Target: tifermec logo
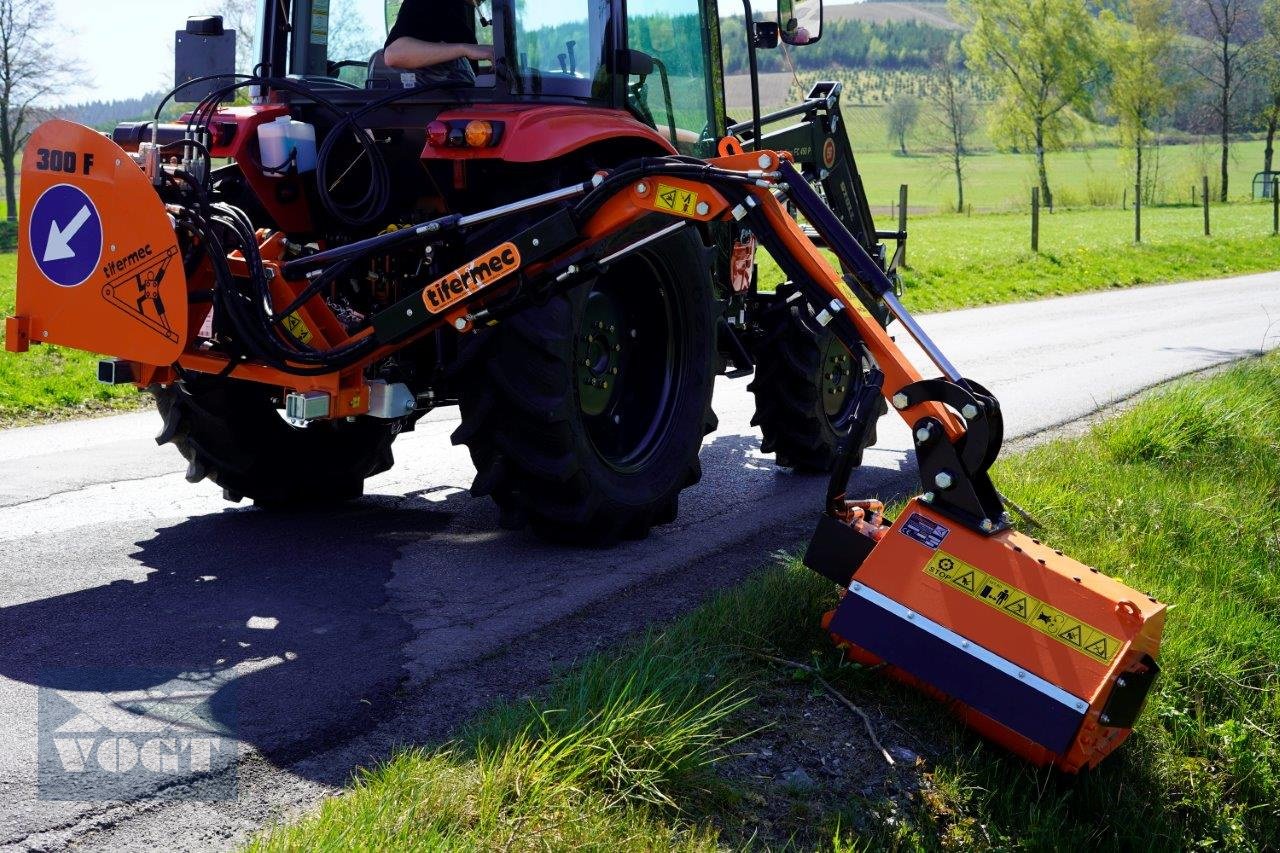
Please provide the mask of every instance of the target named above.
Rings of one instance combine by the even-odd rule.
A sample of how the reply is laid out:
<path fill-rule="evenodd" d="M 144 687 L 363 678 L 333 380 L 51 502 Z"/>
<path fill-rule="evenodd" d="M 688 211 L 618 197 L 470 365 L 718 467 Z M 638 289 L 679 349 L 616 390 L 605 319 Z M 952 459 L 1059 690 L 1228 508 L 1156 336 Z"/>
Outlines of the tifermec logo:
<path fill-rule="evenodd" d="M 47 671 L 42 686 L 38 697 L 38 795 L 40 799 L 86 801 L 131 800 L 147 797 L 170 799 L 227 800 L 235 797 L 237 749 L 233 674 L 146 670 L 74 670 Z"/>
<path fill-rule="evenodd" d="M 427 286 L 422 293 L 425 306 L 431 313 L 439 314 L 467 296 L 488 286 L 518 270 L 521 265 L 521 257 L 517 246 L 512 243 L 506 243 L 457 270 Z"/>

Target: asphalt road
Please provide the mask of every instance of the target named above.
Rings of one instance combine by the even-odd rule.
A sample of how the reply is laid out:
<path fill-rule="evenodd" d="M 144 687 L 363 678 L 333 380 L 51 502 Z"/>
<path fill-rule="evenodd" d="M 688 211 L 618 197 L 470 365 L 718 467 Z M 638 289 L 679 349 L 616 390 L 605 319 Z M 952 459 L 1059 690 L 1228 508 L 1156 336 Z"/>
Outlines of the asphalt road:
<path fill-rule="evenodd" d="M 258 825 L 312 804 L 346 780 L 353 766 L 385 756 L 397 743 L 433 741 L 495 699 L 527 695 L 558 668 L 653 621 L 669 618 L 769 561 L 771 552 L 798 547 L 816 518 L 824 483 L 779 471 L 759 452 L 745 380 L 721 380 L 715 399 L 721 427 L 704 445 L 704 480 L 684 496 L 680 518 L 646 540 L 609 550 L 572 550 L 545 545 L 525 533 L 500 531 L 493 505 L 466 493 L 473 473 L 464 451 L 449 446 L 452 412 L 434 414 L 396 445 L 397 468 L 369 483 L 369 497 L 348 509 L 324 515 L 278 516 L 224 504 L 214 486 L 186 484 L 177 451 L 153 445 L 159 419 L 150 413 L 0 432 L 0 846 L 211 849 L 235 844 Z M 1003 405 L 1008 436 L 1025 437 L 1070 423 L 1168 379 L 1259 353 L 1280 343 L 1280 272 L 1228 280 L 1118 291 L 1033 303 L 933 315 L 924 321 L 961 369 L 996 392 Z M 167 732 L 235 732 L 230 770 L 191 781 L 183 772 L 88 775 L 38 736 L 38 721 L 83 735 L 99 723 L 147 725 L 150 708 L 173 723 Z M 914 487 L 907 431 L 890 416 L 859 478 L 859 492 L 886 494 Z M 93 737 L 67 740 L 96 773 Z M 103 778 L 124 784 L 105 802 Z M 68 721 L 68 708 L 88 713 L 91 723 Z"/>

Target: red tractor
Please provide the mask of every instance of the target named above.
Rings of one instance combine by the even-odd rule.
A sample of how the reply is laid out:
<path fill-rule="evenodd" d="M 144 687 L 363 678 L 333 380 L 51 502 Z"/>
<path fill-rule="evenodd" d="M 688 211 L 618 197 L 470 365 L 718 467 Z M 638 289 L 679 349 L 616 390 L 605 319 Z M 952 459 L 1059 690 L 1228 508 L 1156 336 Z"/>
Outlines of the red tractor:
<path fill-rule="evenodd" d="M 713 0 L 575 0 L 546 5 L 494 0 L 480 22 L 494 59 L 455 81 L 388 69 L 381 52 L 329 23 L 353 19 L 354 0 L 274 0 L 263 5 L 261 58 L 252 75 L 233 75 L 234 39 L 217 19 L 194 19 L 178 37 L 179 98 L 196 104 L 179 122 L 121 126 L 112 139 L 63 121 L 38 128 L 23 158 L 17 314 L 6 322 L 11 350 L 47 342 L 110 354 L 100 378 L 150 389 L 164 419 L 159 441 L 174 444 L 189 462 L 188 479 L 215 481 L 229 497 L 271 506 L 313 505 L 360 496 L 366 479 L 392 466 L 392 442 L 434 407 L 458 404 L 462 419 L 453 441 L 468 446 L 477 469 L 473 491 L 493 496 L 507 519 L 563 541 L 614 542 L 676 518 L 679 493 L 699 479 L 698 449 L 716 422 L 710 406 L 715 375 L 755 371 L 756 420 L 779 464 L 832 473 L 828 502 L 805 562 L 844 589 L 827 627 L 854 657 L 951 698 L 969 723 L 1028 758 L 1073 771 L 1096 763 L 1126 738 L 1155 676 L 1164 606 L 1014 531 L 988 472 L 1002 445 L 1002 420 L 995 396 L 956 370 L 900 302 L 883 240 L 906 237 L 875 231 L 839 109 L 840 86 L 819 83 L 799 105 L 761 116 L 755 51 L 821 39 L 822 0 L 782 1 L 776 20 L 721 18 Z M 888 399 L 912 429 L 924 491 L 889 525 L 878 503 L 847 500 L 846 487 Z M 725 45 L 741 52 L 754 94 L 751 118 L 735 124 L 724 110 Z M 884 331 L 891 317 L 921 346 L 942 376 L 926 380 Z M 778 262 L 787 281 L 761 291 L 753 262 L 759 244 Z"/>

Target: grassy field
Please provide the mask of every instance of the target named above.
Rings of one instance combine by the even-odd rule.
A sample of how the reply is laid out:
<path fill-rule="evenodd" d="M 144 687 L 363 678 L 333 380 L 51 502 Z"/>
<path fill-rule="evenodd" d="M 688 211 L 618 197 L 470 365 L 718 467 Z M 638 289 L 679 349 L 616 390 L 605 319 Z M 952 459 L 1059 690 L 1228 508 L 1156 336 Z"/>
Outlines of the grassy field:
<path fill-rule="evenodd" d="M 0 426 L 9 426 L 35 420 L 47 420 L 50 416 L 71 417 L 117 409 L 137 407 L 141 402 L 133 387 L 113 388 L 98 383 L 96 377 L 97 356 L 73 350 L 49 346 L 34 346 L 29 353 L 17 355 L 3 351 L 4 329 L 0 326 Z M 16 254 L 0 254 L 0 317 L 13 314 L 16 265 Z"/>
<path fill-rule="evenodd" d="M 872 206 L 887 207 L 897 203 L 899 185 L 906 183 L 910 188 L 910 207 L 932 210 L 954 210 L 956 195 L 954 179 L 945 162 L 927 152 L 927 143 L 918 140 L 911 156 L 904 157 L 885 150 L 876 125 L 862 127 L 850 120 L 851 138 Z M 1132 201 L 1132 168 L 1121 151 L 1113 146 L 1049 154 L 1047 166 L 1058 207 L 1106 206 L 1119 209 L 1126 196 Z M 966 203 L 978 211 L 1028 209 L 1034 176 L 1031 156 L 983 150 L 966 158 Z M 1191 204 L 1193 187 L 1198 191 L 1203 173 L 1211 175 L 1211 198 L 1218 198 L 1218 149 L 1211 145 L 1186 144 L 1163 146 L 1158 155 L 1158 173 L 1147 173 L 1156 188 L 1157 203 Z M 1253 175 L 1262 169 L 1263 141 L 1244 141 L 1233 144 L 1229 181 L 1230 197 L 1237 200 L 1251 198 Z"/>
<path fill-rule="evenodd" d="M 998 482 L 1045 523 L 1044 537 L 1084 561 L 1172 603 L 1161 662 L 1165 669 L 1133 738 L 1096 771 L 1073 782 L 1025 765 L 964 730 L 933 703 L 871 671 L 842 664 L 817 627 L 820 614 L 836 602 L 832 586 L 794 564 L 771 569 L 671 626 L 572 670 L 535 702 L 500 706 L 445 747 L 408 750 L 386 765 L 360 774 L 352 789 L 297 824 L 272 828 L 254 849 L 711 849 L 742 846 L 835 849 L 1267 850 L 1280 844 L 1280 528 L 1280 358 L 1272 356 L 1206 381 L 1184 383 L 1079 438 L 1052 443 L 999 465 Z M 899 761 L 886 768 L 856 715 L 825 697 L 828 686 L 859 705 Z M 761 745 L 793 747 L 812 729 L 809 750 L 779 758 Z M 849 759 L 852 742 L 863 744 L 863 762 Z"/>
<path fill-rule="evenodd" d="M 909 270 L 904 275 L 907 306 L 922 312 L 1024 300 L 1141 284 L 1208 278 L 1280 268 L 1280 241 L 1271 236 L 1271 209 L 1263 203 L 1212 207 L 1213 238 L 1203 238 L 1201 212 L 1194 208 L 1153 208 L 1144 212 L 1144 245 L 1132 245 L 1132 212 L 1098 209 L 1071 210 L 1041 217 L 1041 254 L 1031 254 L 1029 217 L 1023 213 L 975 216 L 942 215 L 912 218 L 909 223 Z M 762 255 L 759 281 L 767 288 L 783 278 L 773 261 Z"/>

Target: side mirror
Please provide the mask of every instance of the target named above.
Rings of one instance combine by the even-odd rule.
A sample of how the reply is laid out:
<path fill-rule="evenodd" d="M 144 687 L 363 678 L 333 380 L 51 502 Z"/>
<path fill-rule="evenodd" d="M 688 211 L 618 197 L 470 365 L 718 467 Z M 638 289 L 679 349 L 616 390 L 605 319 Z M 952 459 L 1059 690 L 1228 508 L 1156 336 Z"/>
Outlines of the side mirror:
<path fill-rule="evenodd" d="M 824 19 L 823 0 L 778 0 L 778 23 L 781 40 L 787 45 L 798 46 L 816 43 L 821 37 Z"/>

